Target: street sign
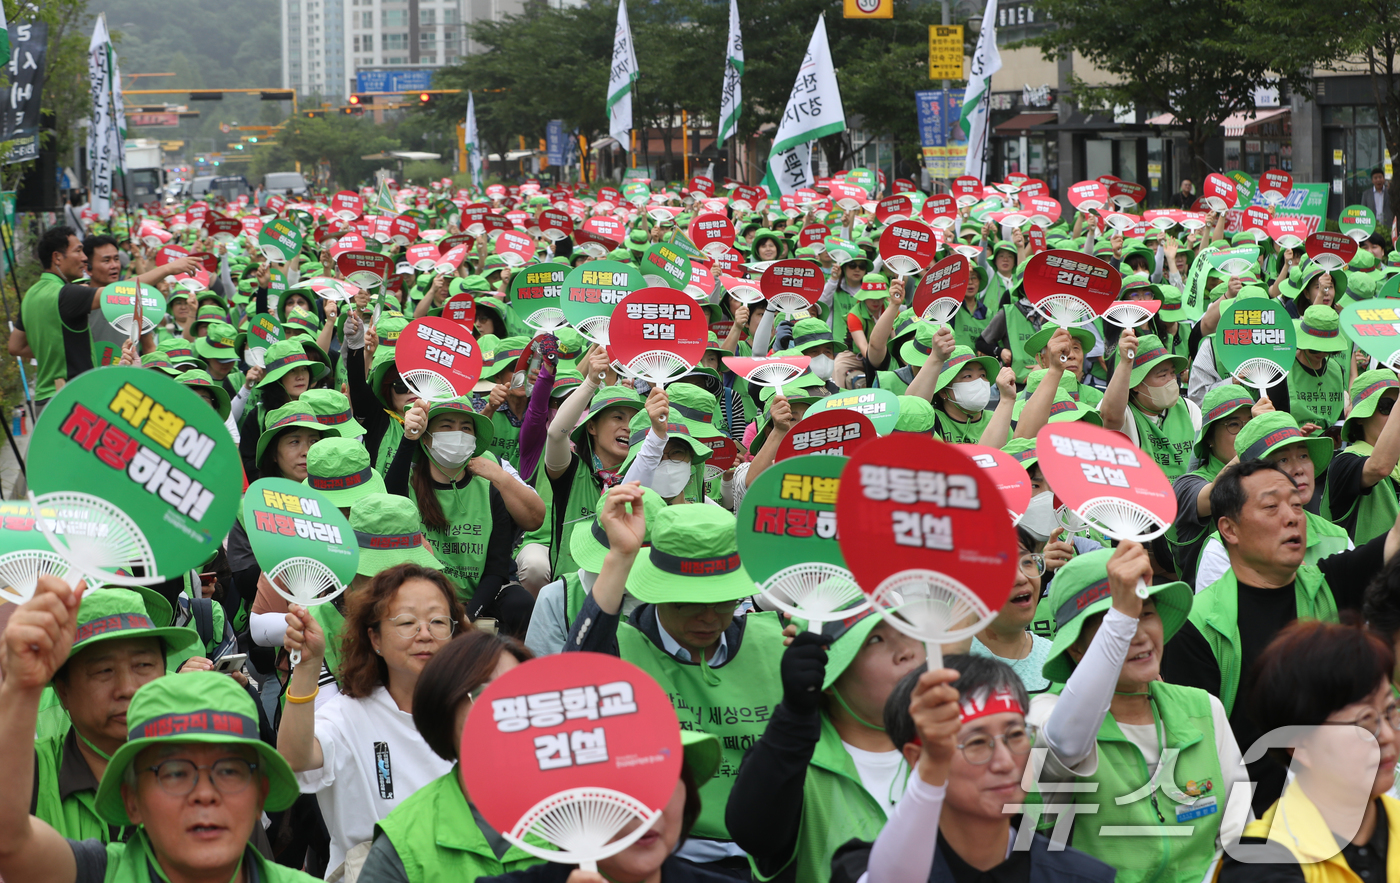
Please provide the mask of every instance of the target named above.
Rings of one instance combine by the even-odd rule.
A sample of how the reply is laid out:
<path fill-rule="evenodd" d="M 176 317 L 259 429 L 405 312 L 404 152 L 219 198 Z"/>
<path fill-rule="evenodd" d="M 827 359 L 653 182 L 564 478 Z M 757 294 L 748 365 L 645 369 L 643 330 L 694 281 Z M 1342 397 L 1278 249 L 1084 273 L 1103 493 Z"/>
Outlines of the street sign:
<path fill-rule="evenodd" d="M 963 78 L 963 67 L 964 49 L 963 26 L 929 25 L 929 79 L 934 80 L 958 80 Z"/>

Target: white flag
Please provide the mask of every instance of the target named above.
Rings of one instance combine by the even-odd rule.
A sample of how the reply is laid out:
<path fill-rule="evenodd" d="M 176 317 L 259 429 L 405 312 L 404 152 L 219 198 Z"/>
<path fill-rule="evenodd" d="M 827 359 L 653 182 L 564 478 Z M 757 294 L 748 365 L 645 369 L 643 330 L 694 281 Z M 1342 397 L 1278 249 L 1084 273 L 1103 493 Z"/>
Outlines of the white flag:
<path fill-rule="evenodd" d="M 479 145 L 479 137 L 476 116 L 474 106 L 474 94 L 469 91 L 469 100 L 465 120 L 465 134 L 464 138 L 468 161 L 468 166 L 471 172 L 473 185 L 479 187 L 481 182 L 482 157 Z"/>
<path fill-rule="evenodd" d="M 741 80 L 744 69 L 744 55 L 737 4 L 737 0 L 730 0 L 729 29 L 725 62 L 720 117 L 721 121 L 716 144 L 722 144 L 731 137 L 737 134 L 741 105 Z"/>
<path fill-rule="evenodd" d="M 846 127 L 843 109 L 822 15 L 812 37 L 774 140 L 765 182 L 771 196 L 788 194 L 812 183 L 810 168 L 810 142 L 827 135 L 842 132 Z M 806 146 L 806 151 L 794 151 L 798 146 Z"/>
<path fill-rule="evenodd" d="M 992 76 L 1001 69 L 1002 63 L 996 43 L 996 27 L 997 0 L 987 0 L 983 23 L 972 59 L 960 120 L 961 127 L 968 137 L 968 147 L 963 174 L 977 177 L 979 181 L 984 181 L 985 169 L 985 156 L 988 144 L 988 106 Z"/>
<path fill-rule="evenodd" d="M 619 5 L 606 107 L 609 114 L 609 132 L 624 150 L 630 150 L 630 133 L 632 129 L 632 98 L 633 84 L 639 73 L 626 7 L 626 0 L 619 0 Z"/>
<path fill-rule="evenodd" d="M 88 141 L 90 204 L 101 220 L 110 216 L 114 187 L 113 175 L 125 167 L 125 119 L 120 87 L 120 76 L 104 15 L 99 13 L 89 48 L 89 65 L 92 112 Z"/>

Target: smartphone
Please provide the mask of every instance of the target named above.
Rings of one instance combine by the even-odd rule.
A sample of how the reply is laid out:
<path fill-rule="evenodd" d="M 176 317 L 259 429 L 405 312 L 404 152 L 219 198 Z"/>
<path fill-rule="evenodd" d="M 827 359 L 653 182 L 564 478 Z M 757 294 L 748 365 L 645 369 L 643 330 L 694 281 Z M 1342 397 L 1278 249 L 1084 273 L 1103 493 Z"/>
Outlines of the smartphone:
<path fill-rule="evenodd" d="M 212 663 L 211 671 L 219 673 L 229 673 L 240 671 L 243 667 L 247 660 L 247 654 L 241 653 L 236 654 L 226 654 Z"/>
<path fill-rule="evenodd" d="M 847 387 L 850 389 L 862 389 L 867 388 L 867 379 L 865 373 L 855 372 L 850 372 L 847 376 Z"/>

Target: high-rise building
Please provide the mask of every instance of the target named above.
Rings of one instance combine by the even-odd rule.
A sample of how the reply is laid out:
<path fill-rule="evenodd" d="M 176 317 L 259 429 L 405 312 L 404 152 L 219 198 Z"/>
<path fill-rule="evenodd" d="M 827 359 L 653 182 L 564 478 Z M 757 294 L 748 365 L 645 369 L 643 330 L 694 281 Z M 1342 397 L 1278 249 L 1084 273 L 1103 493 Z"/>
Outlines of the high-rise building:
<path fill-rule="evenodd" d="M 479 50 L 468 37 L 467 26 L 478 20 L 498 20 L 507 15 L 517 14 L 524 8 L 524 0 L 281 0 L 283 85 L 309 97 L 316 94 L 327 100 L 341 99 L 357 90 L 357 74 L 363 71 L 429 70 L 456 63 L 461 55 Z M 552 6 L 571 5 L 578 0 L 549 0 Z"/>

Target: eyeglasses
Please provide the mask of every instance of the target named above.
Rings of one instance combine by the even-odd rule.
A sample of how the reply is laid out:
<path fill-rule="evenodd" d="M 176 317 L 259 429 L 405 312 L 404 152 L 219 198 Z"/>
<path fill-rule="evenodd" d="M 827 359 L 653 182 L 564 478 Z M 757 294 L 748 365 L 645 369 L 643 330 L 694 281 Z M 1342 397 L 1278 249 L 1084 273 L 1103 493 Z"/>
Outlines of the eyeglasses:
<path fill-rule="evenodd" d="M 1028 727 L 1017 727 L 997 736 L 978 734 L 957 746 L 967 761 L 974 765 L 983 765 L 990 762 L 994 754 L 996 741 L 1001 740 L 1010 753 L 1017 756 L 1027 755 L 1034 744 L 1035 735 Z"/>
<path fill-rule="evenodd" d="M 189 760 L 173 759 L 145 768 L 155 774 L 157 783 L 164 793 L 174 796 L 188 796 L 196 787 L 202 770 L 209 770 L 211 783 L 221 795 L 232 795 L 244 791 L 251 783 L 258 764 L 239 758 L 224 758 L 210 765 L 198 765 Z"/>
<path fill-rule="evenodd" d="M 391 380 L 391 387 L 393 391 L 398 394 L 407 394 L 409 390 L 408 386 L 401 379 Z"/>
<path fill-rule="evenodd" d="M 1329 722 L 1327 723 L 1342 725 L 1352 725 L 1367 731 L 1373 736 L 1379 737 L 1381 717 L 1373 711 L 1368 710 L 1362 712 L 1354 721 Z M 1400 705 L 1391 704 L 1386 708 L 1383 718 L 1393 731 L 1400 733 Z"/>
<path fill-rule="evenodd" d="M 447 640 L 455 632 L 456 622 L 445 616 L 438 616 L 424 622 L 411 617 L 406 618 L 402 617 L 386 622 L 400 638 L 414 639 L 419 633 L 425 623 L 429 633 L 433 639 L 441 641 Z"/>
<path fill-rule="evenodd" d="M 734 600 L 711 603 L 672 603 L 671 607 L 679 615 L 683 617 L 690 617 L 699 616 L 707 612 L 712 612 L 719 615 L 732 614 L 737 610 L 740 601 Z"/>
<path fill-rule="evenodd" d="M 1028 553 L 1021 556 L 1018 563 L 1021 570 L 1028 578 L 1037 578 L 1045 573 L 1045 560 L 1043 555 L 1038 553 Z"/>
<path fill-rule="evenodd" d="M 1243 418 L 1238 418 L 1226 421 L 1220 424 L 1229 435 L 1237 435 L 1247 423 L 1247 419 Z"/>

